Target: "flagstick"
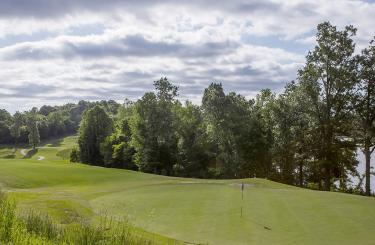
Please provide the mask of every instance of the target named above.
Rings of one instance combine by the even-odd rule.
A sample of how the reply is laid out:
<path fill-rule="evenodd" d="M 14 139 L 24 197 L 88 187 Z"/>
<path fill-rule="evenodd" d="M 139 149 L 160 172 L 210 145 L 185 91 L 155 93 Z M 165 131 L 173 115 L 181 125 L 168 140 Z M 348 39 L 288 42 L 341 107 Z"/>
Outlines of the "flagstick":
<path fill-rule="evenodd" d="M 242 181 L 241 188 L 242 199 L 241 206 L 241 216 L 239 217 L 242 217 L 243 211 L 243 194 L 244 188 L 244 184 Z"/>

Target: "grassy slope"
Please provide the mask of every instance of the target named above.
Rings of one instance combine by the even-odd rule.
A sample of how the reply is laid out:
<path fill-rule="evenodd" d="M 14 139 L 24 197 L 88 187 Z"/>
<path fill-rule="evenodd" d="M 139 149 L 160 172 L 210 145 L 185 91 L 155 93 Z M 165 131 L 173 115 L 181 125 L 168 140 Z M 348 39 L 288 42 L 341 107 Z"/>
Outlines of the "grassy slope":
<path fill-rule="evenodd" d="M 98 214 L 106 213 L 111 216 L 128 217 L 131 222 L 144 229 L 186 241 L 199 242 L 206 242 L 213 244 L 375 244 L 375 236 L 371 231 L 375 230 L 375 199 L 344 194 L 312 191 L 288 186 L 261 179 L 252 179 L 244 180 L 247 184 L 245 188 L 244 200 L 241 199 L 239 181 L 232 180 L 220 181 L 171 178 L 115 169 L 108 169 L 77 164 L 70 164 L 55 155 L 56 153 L 70 147 L 75 141 L 70 137 L 60 142 L 51 142 L 29 159 L 0 159 L 0 183 L 10 191 L 12 196 L 19 201 L 21 208 L 37 208 L 49 213 L 56 219 L 63 223 L 92 219 Z M 45 156 L 45 160 L 36 160 L 41 156 Z M 239 214 L 243 206 L 243 217 Z"/>

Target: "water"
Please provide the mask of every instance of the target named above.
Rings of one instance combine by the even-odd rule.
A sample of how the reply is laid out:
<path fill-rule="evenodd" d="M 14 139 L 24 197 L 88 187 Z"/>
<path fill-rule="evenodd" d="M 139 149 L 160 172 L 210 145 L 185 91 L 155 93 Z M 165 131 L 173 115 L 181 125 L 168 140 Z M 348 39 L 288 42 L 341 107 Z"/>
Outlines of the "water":
<path fill-rule="evenodd" d="M 357 158 L 359 162 L 357 169 L 360 174 L 364 174 L 365 172 L 365 157 L 362 151 L 358 149 L 357 154 Z M 370 180 L 371 188 L 371 192 L 375 192 L 375 176 L 373 175 L 372 174 Z M 375 168 L 375 162 L 374 164 L 375 158 L 375 154 L 372 154 L 371 157 L 372 157 L 371 160 L 370 165 Z M 354 183 L 358 183 L 358 178 L 354 177 L 352 177 L 352 179 Z M 362 188 L 364 189 L 365 187 L 365 179 L 363 182 Z"/>

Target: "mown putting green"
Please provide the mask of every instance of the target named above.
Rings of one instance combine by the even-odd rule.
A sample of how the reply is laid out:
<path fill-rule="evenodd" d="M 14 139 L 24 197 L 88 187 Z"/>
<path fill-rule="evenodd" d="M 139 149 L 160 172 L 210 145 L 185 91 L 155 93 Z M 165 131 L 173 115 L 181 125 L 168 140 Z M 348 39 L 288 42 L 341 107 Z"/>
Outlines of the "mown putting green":
<path fill-rule="evenodd" d="M 18 153 L 13 159 L 0 159 L 0 184 L 18 201 L 20 210 L 33 208 L 50 214 L 53 218 L 62 223 L 79 222 L 83 220 L 93 220 L 100 215 L 105 214 L 112 217 L 127 217 L 135 226 L 148 231 L 183 241 L 198 243 L 223 244 L 375 244 L 375 236 L 371 231 L 375 231 L 375 199 L 371 198 L 346 194 L 312 191 L 284 185 L 261 179 L 231 180 L 203 180 L 165 177 L 116 169 L 109 169 L 78 164 L 71 164 L 56 154 L 61 151 L 65 152 L 75 141 L 75 137 L 69 137 L 63 140 L 48 143 L 29 159 L 21 159 Z M 245 182 L 244 197 L 242 201 L 240 183 Z M 40 156 L 45 158 L 40 161 Z"/>

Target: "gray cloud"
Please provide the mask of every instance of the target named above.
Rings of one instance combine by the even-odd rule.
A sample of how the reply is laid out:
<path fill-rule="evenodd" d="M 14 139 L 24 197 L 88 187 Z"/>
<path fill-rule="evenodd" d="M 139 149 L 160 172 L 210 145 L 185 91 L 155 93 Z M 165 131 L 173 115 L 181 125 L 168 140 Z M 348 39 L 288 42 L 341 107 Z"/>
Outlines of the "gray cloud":
<path fill-rule="evenodd" d="M 84 42 L 64 41 L 57 46 L 54 44 L 45 44 L 37 45 L 34 43 L 27 43 L 5 50 L 0 56 L 7 60 L 35 60 L 59 58 L 71 59 L 76 57 L 85 58 L 125 57 L 140 57 L 163 56 L 169 56 L 185 58 L 204 57 L 223 55 L 235 49 L 239 44 L 232 42 L 209 42 L 198 44 L 194 44 L 172 43 L 148 40 L 144 37 L 139 35 L 132 35 L 118 39 L 114 39 L 100 43 L 96 43 L 88 41 Z"/>
<path fill-rule="evenodd" d="M 277 11 L 281 10 L 281 6 L 280 5 L 270 1 L 248 1 L 242 2 L 238 1 L 238 3 L 233 5 L 235 6 L 231 8 L 234 12 L 250 13 L 257 11 L 268 11 L 266 12 L 273 11 Z"/>
<path fill-rule="evenodd" d="M 0 91 L 0 96 L 4 98 L 27 98 L 40 96 L 44 94 L 47 94 L 58 89 L 58 87 L 51 85 L 36 84 L 32 82 L 25 82 L 27 83 L 20 85 L 22 86 L 15 86 L 9 85 L 11 86 L 4 86 L 3 84 L 2 88 L 6 88 L 9 92 L 5 93 Z"/>
<path fill-rule="evenodd" d="M 135 99 L 141 97 L 145 91 L 153 90 L 152 82 L 165 75 L 180 87 L 181 98 L 188 98 L 199 102 L 203 90 L 212 82 L 222 82 L 227 91 L 235 91 L 249 97 L 264 87 L 280 91 L 286 82 L 295 78 L 296 71 L 303 61 L 304 47 L 298 50 L 293 45 L 299 42 L 308 42 L 313 45 L 307 37 L 314 36 L 316 24 L 325 20 L 329 20 L 340 28 L 349 23 L 353 24 L 359 28 L 359 41 L 367 43 L 373 34 L 375 4 L 361 1 L 321 0 L 314 1 L 234 0 L 127 0 L 0 0 L 0 36 L 5 44 L 0 50 L 0 105 L 23 100 L 32 103 L 66 101 L 112 99 L 121 100 L 125 98 Z M 24 34 L 25 38 L 11 40 L 10 35 Z"/>
<path fill-rule="evenodd" d="M 79 13 L 81 11 L 86 11 L 101 12 L 111 10 L 116 10 L 121 9 L 129 11 L 146 10 L 158 5 L 180 5 L 193 6 L 200 8 L 204 7 L 206 8 L 226 11 L 251 13 L 257 11 L 276 11 L 280 9 L 279 5 L 269 0 L 263 1 L 250 0 L 246 1 L 236 0 L 222 0 L 218 1 L 208 0 L 182 0 L 180 1 L 170 0 L 115 0 L 42 0 L 2 0 L 0 3 L 0 16 L 5 17 L 17 17 L 52 18 L 69 14 Z"/>

